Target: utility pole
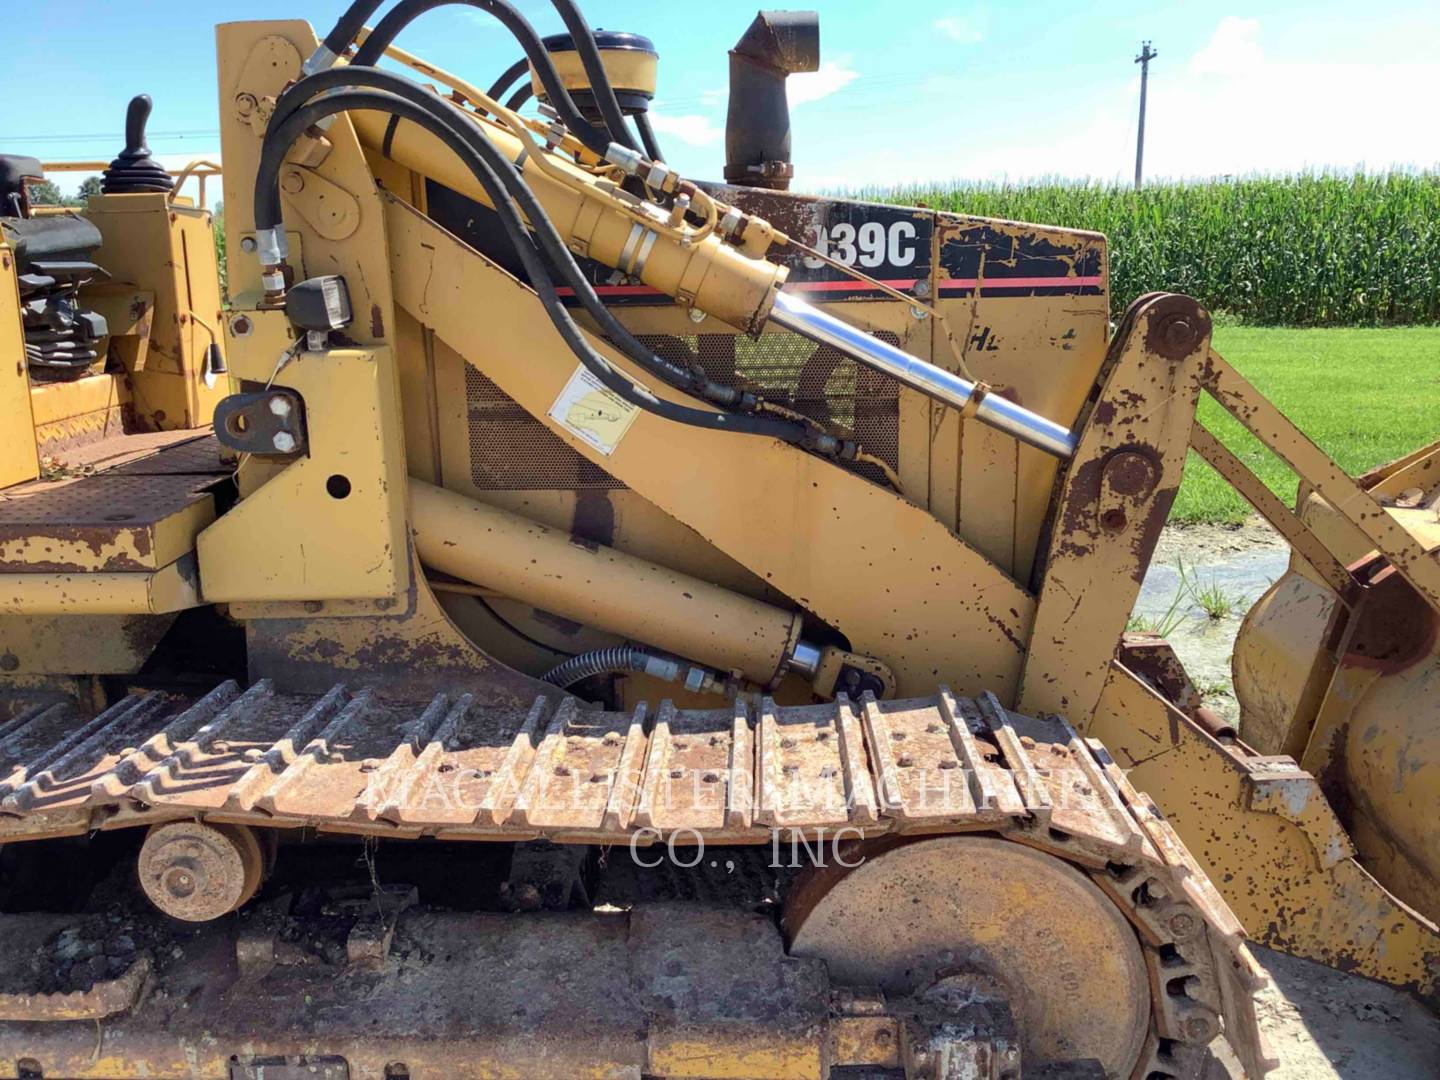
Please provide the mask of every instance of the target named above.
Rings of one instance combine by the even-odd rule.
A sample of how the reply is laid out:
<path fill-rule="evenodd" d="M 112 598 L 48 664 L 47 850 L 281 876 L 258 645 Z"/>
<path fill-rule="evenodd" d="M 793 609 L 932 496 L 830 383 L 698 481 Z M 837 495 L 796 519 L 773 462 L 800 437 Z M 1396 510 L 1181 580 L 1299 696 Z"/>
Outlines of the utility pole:
<path fill-rule="evenodd" d="M 1153 49 L 1149 41 L 1144 41 L 1141 52 L 1134 60 L 1142 66 L 1136 158 L 1134 183 L 1137 189 L 1142 186 L 1144 145 L 1149 62 L 1158 56 L 1158 51 Z"/>

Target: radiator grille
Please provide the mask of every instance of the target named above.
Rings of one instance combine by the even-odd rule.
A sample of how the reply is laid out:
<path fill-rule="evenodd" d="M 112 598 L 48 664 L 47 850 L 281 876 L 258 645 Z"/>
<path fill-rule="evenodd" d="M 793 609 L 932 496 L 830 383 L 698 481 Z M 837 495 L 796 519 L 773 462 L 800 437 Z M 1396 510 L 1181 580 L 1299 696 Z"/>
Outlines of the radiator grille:
<path fill-rule="evenodd" d="M 639 339 L 663 358 L 686 365 L 698 364 L 715 383 L 748 389 L 819 422 L 834 434 L 855 439 L 870 453 L 898 469 L 899 383 L 858 365 L 828 346 L 819 346 L 796 334 L 776 331 L 755 340 L 736 334 L 644 335 Z M 625 486 L 573 450 L 475 368 L 467 365 L 466 376 L 472 480 L 480 490 L 615 490 Z M 898 346 L 898 337 L 884 332 L 876 336 Z M 866 466 L 855 470 L 877 480 Z"/>

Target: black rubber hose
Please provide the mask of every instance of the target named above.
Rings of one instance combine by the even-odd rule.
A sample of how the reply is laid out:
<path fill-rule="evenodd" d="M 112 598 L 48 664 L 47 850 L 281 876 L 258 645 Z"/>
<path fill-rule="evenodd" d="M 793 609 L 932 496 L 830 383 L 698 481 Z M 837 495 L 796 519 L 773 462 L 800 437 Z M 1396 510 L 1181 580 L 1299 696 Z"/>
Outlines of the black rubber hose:
<path fill-rule="evenodd" d="M 380 6 L 383 0 L 356 0 L 341 16 L 324 40 L 323 45 L 337 56 L 343 54 L 349 47 L 365 24 Z"/>
<path fill-rule="evenodd" d="M 280 169 L 288 149 L 301 134 L 326 117 L 349 110 L 373 110 L 409 120 L 440 138 L 465 164 L 495 202 L 496 211 L 552 323 L 577 359 L 605 386 L 627 402 L 663 418 L 701 428 L 772 437 L 796 445 L 833 454 L 838 441 L 794 422 L 698 410 L 666 401 L 631 382 L 592 347 L 559 298 L 547 266 L 498 176 L 443 117 L 392 93 L 376 90 L 343 90 L 296 108 L 283 123 L 271 127 L 262 146 L 254 204 L 257 231 L 284 227 L 279 184 Z"/>
<path fill-rule="evenodd" d="M 584 117 L 565 88 L 540 37 L 526 18 L 508 0 L 404 0 L 392 8 L 355 55 L 353 65 L 363 67 L 374 66 L 401 31 L 421 15 L 438 7 L 460 4 L 476 8 L 494 16 L 508 29 L 520 44 L 529 62 L 533 66 L 550 102 L 568 128 L 592 151 L 603 157 L 614 139 L 591 125 Z"/>
<path fill-rule="evenodd" d="M 545 673 L 541 680 L 551 685 L 564 689 L 589 678 L 610 674 L 625 673 L 641 673 L 645 672 L 648 655 L 644 650 L 630 646 L 616 646 L 590 651 L 574 655 Z"/>
<path fill-rule="evenodd" d="M 495 81 L 487 92 L 487 96 L 497 101 L 512 88 L 513 84 L 523 75 L 527 75 L 530 69 L 528 58 L 522 58 L 510 67 Z M 525 83 L 529 84 L 528 77 Z"/>
<path fill-rule="evenodd" d="M 505 107 L 512 111 L 517 111 L 527 102 L 533 97 L 533 88 L 530 84 L 526 84 L 518 89 L 505 103 Z"/>
<path fill-rule="evenodd" d="M 276 104 L 271 123 L 284 124 L 301 104 L 324 92 L 361 86 L 392 93 L 452 124 L 473 152 L 483 157 L 532 223 L 540 247 L 552 269 L 560 274 L 612 342 L 626 355 L 653 374 L 677 388 L 722 405 L 735 405 L 743 397 L 738 391 L 713 382 L 690 369 L 663 359 L 637 339 L 599 298 L 536 197 L 511 163 L 457 106 L 396 73 L 374 68 L 361 68 L 352 65 L 318 73 L 289 87 Z"/>
<path fill-rule="evenodd" d="M 600 55 L 594 34 L 573 0 L 551 0 L 566 25 L 590 83 L 595 102 L 613 141 L 636 151 L 640 149 L 631 133 L 617 99 L 610 79 Z"/>
<path fill-rule="evenodd" d="M 633 119 L 646 153 L 651 160 L 659 162 L 664 160 L 647 113 L 641 111 L 634 114 Z"/>

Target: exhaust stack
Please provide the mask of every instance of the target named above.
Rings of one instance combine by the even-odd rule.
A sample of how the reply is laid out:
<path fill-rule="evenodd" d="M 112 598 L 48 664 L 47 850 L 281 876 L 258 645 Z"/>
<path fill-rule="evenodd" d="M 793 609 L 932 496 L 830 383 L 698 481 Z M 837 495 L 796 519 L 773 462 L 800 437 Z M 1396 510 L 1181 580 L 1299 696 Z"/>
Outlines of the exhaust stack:
<path fill-rule="evenodd" d="M 788 191 L 794 172 L 791 156 L 791 129 L 786 84 L 788 75 L 818 71 L 820 61 L 819 14 L 813 11 L 761 11 L 730 53 L 730 93 L 727 119 L 725 180 L 730 184 Z"/>

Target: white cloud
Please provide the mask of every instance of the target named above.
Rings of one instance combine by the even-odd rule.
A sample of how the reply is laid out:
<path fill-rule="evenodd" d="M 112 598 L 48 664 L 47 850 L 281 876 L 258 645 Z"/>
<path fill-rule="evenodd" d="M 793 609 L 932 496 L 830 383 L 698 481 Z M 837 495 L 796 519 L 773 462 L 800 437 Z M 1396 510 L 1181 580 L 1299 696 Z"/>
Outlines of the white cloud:
<path fill-rule="evenodd" d="M 787 97 L 790 105 L 797 106 L 821 100 L 843 89 L 860 76 L 851 66 L 851 56 L 842 56 L 833 61 L 824 62 L 816 72 L 791 75 L 787 81 Z"/>
<path fill-rule="evenodd" d="M 1189 63 L 1190 70 L 1197 75 L 1231 76 L 1243 73 L 1264 63 L 1264 51 L 1259 41 L 1260 23 L 1258 19 L 1226 16 L 1221 21 L 1207 44 L 1192 56 Z"/>
<path fill-rule="evenodd" d="M 1394 107 L 1395 102 L 1429 102 L 1440 79 L 1440 59 L 1396 63 L 1380 54 L 1356 53 L 1357 61 L 1295 61 L 1266 53 L 1266 27 L 1258 19 L 1217 18 L 1209 34 L 1190 43 L 1157 41 L 1162 56 L 1151 66 L 1146 134 L 1145 176 L 1172 179 L 1362 167 L 1380 171 L 1395 165 L 1440 166 L 1440 125 L 1416 123 L 1414 110 Z M 1074 96 L 1036 123 L 969 140 L 907 138 L 908 132 L 868 131 L 867 153 L 856 156 L 850 140 L 832 140 L 822 129 L 796 127 L 797 185 L 807 190 L 957 179 L 1003 181 L 1061 178 L 1128 181 L 1133 173 L 1139 88 L 1139 65 L 1129 65 L 1129 77 L 1076 85 Z M 933 100 L 941 76 L 917 89 L 918 100 Z"/>
<path fill-rule="evenodd" d="M 1377 170 L 1405 162 L 1431 166 L 1440 160 L 1440 127 L 1418 124 L 1409 110 L 1393 108 L 1395 102 L 1431 100 L 1440 71 L 1440 62 L 1394 63 L 1382 58 L 1337 62 L 1277 60 L 1266 57 L 1260 21 L 1225 16 L 1207 41 L 1172 76 L 1152 67 L 1145 173 L 1159 177 L 1296 171 L 1309 168 L 1366 166 Z"/>
<path fill-rule="evenodd" d="M 937 19 L 932 24 L 934 29 L 957 43 L 967 45 L 979 44 L 984 38 L 983 18 L 976 13 L 947 15 Z"/>
<path fill-rule="evenodd" d="M 708 116 L 693 114 L 671 116 L 652 109 L 650 113 L 650 120 L 654 129 L 661 134 L 671 135 L 688 144 L 695 146 L 707 146 L 715 144 L 723 138 L 724 132 L 722 128 L 716 126 Z"/>

